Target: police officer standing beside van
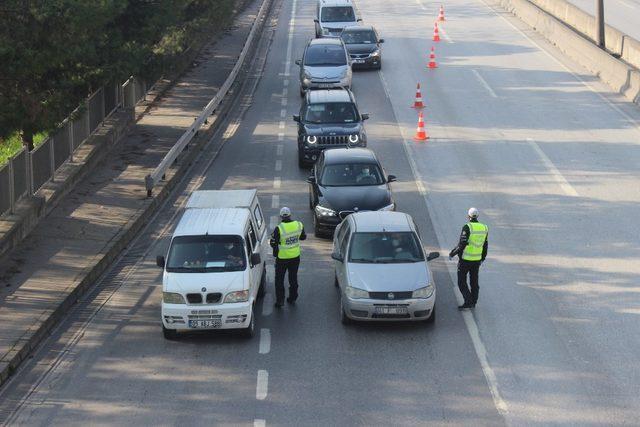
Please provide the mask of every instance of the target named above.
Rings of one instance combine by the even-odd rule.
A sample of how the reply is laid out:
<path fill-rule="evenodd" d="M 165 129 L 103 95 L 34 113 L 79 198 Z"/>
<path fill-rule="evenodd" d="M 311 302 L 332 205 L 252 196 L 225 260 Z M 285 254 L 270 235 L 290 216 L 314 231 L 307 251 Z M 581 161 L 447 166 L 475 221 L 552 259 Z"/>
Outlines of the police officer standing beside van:
<path fill-rule="evenodd" d="M 468 210 L 468 222 L 463 226 L 458 244 L 449 254 L 450 259 L 457 255 L 459 258 L 457 273 L 458 285 L 460 291 L 464 299 L 464 303 L 458 307 L 460 310 L 474 308 L 478 300 L 479 290 L 479 270 L 482 263 L 486 259 L 488 248 L 488 226 L 478 221 L 479 211 L 473 207 Z M 467 276 L 469 276 L 469 287 L 467 284 Z"/>
<path fill-rule="evenodd" d="M 291 210 L 287 207 L 283 207 L 280 211 L 281 222 L 274 230 L 271 237 L 270 244 L 273 249 L 273 254 L 276 258 L 275 269 L 275 282 L 276 298 L 275 307 L 282 307 L 284 303 L 284 276 L 288 271 L 289 289 L 289 296 L 286 301 L 292 305 L 296 300 L 298 296 L 298 285 L 297 274 L 300 262 L 300 240 L 305 240 L 306 236 L 302 222 L 291 220 Z"/>

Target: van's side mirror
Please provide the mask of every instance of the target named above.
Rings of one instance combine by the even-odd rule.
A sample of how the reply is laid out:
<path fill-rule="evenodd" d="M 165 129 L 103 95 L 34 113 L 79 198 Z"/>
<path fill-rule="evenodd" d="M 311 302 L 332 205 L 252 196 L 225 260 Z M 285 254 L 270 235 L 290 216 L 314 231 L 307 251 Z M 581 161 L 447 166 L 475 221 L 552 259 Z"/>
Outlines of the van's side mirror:
<path fill-rule="evenodd" d="M 341 262 L 343 262 L 343 258 L 340 254 L 336 253 L 332 253 L 331 256 L 332 259 Z"/>
<path fill-rule="evenodd" d="M 387 182 L 395 182 L 397 179 L 398 178 L 394 175 L 388 175 L 387 180 Z"/>
<path fill-rule="evenodd" d="M 293 120 L 296 122 L 300 122 L 300 115 L 293 115 Z"/>
<path fill-rule="evenodd" d="M 163 268 L 165 267 L 165 260 L 164 256 L 157 256 L 156 259 L 156 263 L 158 267 Z"/>
<path fill-rule="evenodd" d="M 386 41 L 382 38 L 380 39 L 379 39 L 378 43 L 382 44 L 383 43 Z"/>
<path fill-rule="evenodd" d="M 430 261 L 439 257 L 440 255 L 440 253 L 438 252 L 430 252 L 427 257 L 427 261 Z"/>
<path fill-rule="evenodd" d="M 313 23 L 319 23 L 319 20 L 317 19 L 312 20 L 315 22 Z"/>
<path fill-rule="evenodd" d="M 362 18 L 358 18 L 357 21 L 358 22 L 362 22 L 363 21 Z"/>
<path fill-rule="evenodd" d="M 363 120 L 368 120 L 370 117 L 369 113 L 362 113 L 361 116 L 362 120 L 365 121 Z"/>
<path fill-rule="evenodd" d="M 252 253 L 250 258 L 251 264 L 252 267 L 260 264 L 261 262 L 261 258 L 260 253 Z"/>
<path fill-rule="evenodd" d="M 315 176 L 312 175 L 307 178 L 307 182 L 311 184 L 315 184 L 316 183 L 316 179 Z"/>
<path fill-rule="evenodd" d="M 296 59 L 295 62 L 296 65 L 301 65 L 302 62 L 301 59 Z"/>

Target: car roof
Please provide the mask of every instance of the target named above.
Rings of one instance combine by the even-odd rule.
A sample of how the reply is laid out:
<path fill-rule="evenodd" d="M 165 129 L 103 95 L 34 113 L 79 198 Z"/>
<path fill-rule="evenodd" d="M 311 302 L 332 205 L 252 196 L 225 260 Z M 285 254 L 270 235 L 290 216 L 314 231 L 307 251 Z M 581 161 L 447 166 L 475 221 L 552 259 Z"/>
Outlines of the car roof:
<path fill-rule="evenodd" d="M 317 103 L 336 102 L 353 102 L 352 97 L 348 90 L 344 89 L 317 89 L 315 90 L 311 90 L 307 92 L 308 102 L 313 104 Z"/>
<path fill-rule="evenodd" d="M 244 235 L 245 227 L 249 219 L 249 210 L 245 208 L 227 208 L 205 209 L 197 208 L 195 209 L 186 209 L 175 230 L 172 236 L 217 235 Z"/>
<path fill-rule="evenodd" d="M 371 25 L 355 25 L 353 26 L 349 26 L 344 28 L 342 32 L 354 32 L 369 31 L 373 31 L 376 29 Z"/>
<path fill-rule="evenodd" d="M 361 163 L 369 163 L 373 162 L 378 163 L 377 157 L 373 151 L 365 148 L 335 148 L 331 149 L 324 150 L 324 164 L 333 164 L 345 162 Z"/>
<path fill-rule="evenodd" d="M 353 2 L 350 0 L 319 0 L 319 5 L 322 7 L 343 6 L 352 6 L 353 8 Z"/>
<path fill-rule="evenodd" d="M 247 190 L 202 190 L 194 191 L 189 198 L 186 207 L 187 209 L 192 208 L 250 208 L 257 194 L 257 189 L 249 189 Z"/>
<path fill-rule="evenodd" d="M 365 212 L 359 212 L 349 215 L 350 220 L 354 223 L 355 227 L 354 232 L 400 232 L 415 231 L 411 216 L 403 212 L 387 211 L 369 211 Z"/>
<path fill-rule="evenodd" d="M 324 45 L 343 45 L 343 43 L 341 39 L 336 37 L 327 37 L 323 38 L 315 38 L 310 40 L 309 42 L 309 46 Z"/>

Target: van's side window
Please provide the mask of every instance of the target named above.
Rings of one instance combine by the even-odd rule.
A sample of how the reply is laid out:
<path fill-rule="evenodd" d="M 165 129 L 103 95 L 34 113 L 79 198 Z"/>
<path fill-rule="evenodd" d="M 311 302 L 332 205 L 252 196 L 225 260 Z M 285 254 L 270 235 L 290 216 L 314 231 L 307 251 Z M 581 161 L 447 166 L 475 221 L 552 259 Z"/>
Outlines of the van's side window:
<path fill-rule="evenodd" d="M 254 217 L 258 228 L 259 230 L 262 226 L 263 222 L 263 216 L 259 205 L 258 203 L 254 209 Z"/>
<path fill-rule="evenodd" d="M 251 257 L 252 253 L 253 253 L 250 235 L 250 233 L 247 233 L 245 237 L 245 242 L 248 256 Z"/>
<path fill-rule="evenodd" d="M 251 242 L 251 245 L 254 249 L 257 245 L 257 239 L 256 234 L 254 230 L 253 224 L 250 222 L 249 221 L 249 226 L 248 235 Z"/>

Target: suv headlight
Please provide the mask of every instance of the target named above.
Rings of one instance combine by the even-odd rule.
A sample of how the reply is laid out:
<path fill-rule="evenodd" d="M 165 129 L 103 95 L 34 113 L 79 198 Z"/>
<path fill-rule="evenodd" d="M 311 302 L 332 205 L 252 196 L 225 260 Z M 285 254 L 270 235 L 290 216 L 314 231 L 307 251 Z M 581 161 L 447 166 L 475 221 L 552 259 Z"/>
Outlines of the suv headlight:
<path fill-rule="evenodd" d="M 311 145 L 313 145 L 317 143 L 317 136 L 313 135 L 310 135 L 306 137 L 306 142 Z"/>
<path fill-rule="evenodd" d="M 241 291 L 237 291 L 228 293 L 225 297 L 224 302 L 225 303 L 231 303 L 244 302 L 248 301 L 249 297 L 249 292 L 248 290 L 245 290 Z"/>
<path fill-rule="evenodd" d="M 185 301 L 183 296 L 179 293 L 167 292 L 163 292 L 163 302 L 167 304 L 185 304 Z"/>
<path fill-rule="evenodd" d="M 315 208 L 315 212 L 320 216 L 336 216 L 336 212 L 334 210 L 318 205 Z"/>
<path fill-rule="evenodd" d="M 358 299 L 369 298 L 369 294 L 367 291 L 349 286 L 347 286 L 345 290 L 345 293 L 348 298 L 354 299 Z"/>
<path fill-rule="evenodd" d="M 413 291 L 412 296 L 414 298 L 421 298 L 425 299 L 430 297 L 433 295 L 434 291 L 434 287 L 431 283 L 425 287 L 417 289 L 418 290 Z"/>
<path fill-rule="evenodd" d="M 358 134 L 353 134 L 349 135 L 348 139 L 350 143 L 354 143 L 354 144 L 359 142 L 359 138 L 360 139 Z"/>
<path fill-rule="evenodd" d="M 394 211 L 395 209 L 395 203 L 392 203 L 379 209 L 377 210 L 382 211 Z"/>

